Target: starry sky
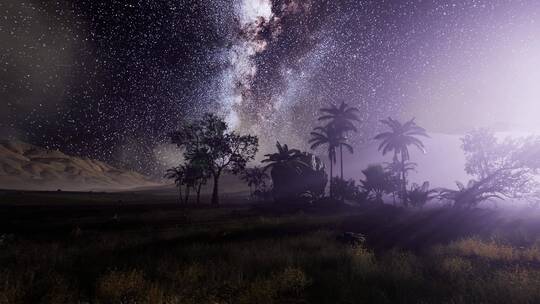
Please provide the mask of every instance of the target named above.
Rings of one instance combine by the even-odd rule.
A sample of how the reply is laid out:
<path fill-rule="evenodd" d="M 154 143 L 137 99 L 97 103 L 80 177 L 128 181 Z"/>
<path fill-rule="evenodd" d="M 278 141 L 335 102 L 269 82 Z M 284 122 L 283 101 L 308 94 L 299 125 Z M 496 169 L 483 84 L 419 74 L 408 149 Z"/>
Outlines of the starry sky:
<path fill-rule="evenodd" d="M 389 116 L 405 119 L 413 117 L 431 132 L 459 134 L 473 127 L 485 126 L 504 131 L 540 131 L 540 2 L 532 0 L 458 0 L 454 1 L 422 0 L 395 1 L 385 0 L 176 0 L 119 1 L 113 0 L 44 1 L 0 0 L 0 137 L 15 138 L 71 154 L 87 156 L 150 173 L 170 157 L 166 134 L 185 120 L 195 118 L 208 110 L 223 115 L 232 128 L 261 136 L 262 151 L 269 149 L 277 140 L 306 149 L 309 131 L 316 123 L 317 109 L 330 103 L 347 102 L 361 109 L 362 127 L 352 140 L 358 145 L 367 142 L 380 127 L 378 120 Z"/>

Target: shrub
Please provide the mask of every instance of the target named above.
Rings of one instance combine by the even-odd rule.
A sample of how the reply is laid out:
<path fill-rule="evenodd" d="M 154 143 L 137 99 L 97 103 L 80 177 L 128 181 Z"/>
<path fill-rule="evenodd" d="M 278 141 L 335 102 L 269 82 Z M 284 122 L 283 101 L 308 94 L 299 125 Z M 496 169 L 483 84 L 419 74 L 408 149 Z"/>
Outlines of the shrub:
<path fill-rule="evenodd" d="M 436 197 L 437 190 L 429 189 L 430 184 L 426 181 L 421 185 L 414 183 L 411 188 L 407 193 L 407 198 L 409 203 L 414 207 L 422 208 L 427 202 Z"/>
<path fill-rule="evenodd" d="M 363 202 L 368 194 L 361 191 L 360 186 L 356 185 L 354 180 L 350 179 L 348 180 L 344 180 L 338 177 L 334 177 L 331 181 L 332 185 L 333 193 L 335 199 L 341 201 L 348 200 L 358 202 Z"/>

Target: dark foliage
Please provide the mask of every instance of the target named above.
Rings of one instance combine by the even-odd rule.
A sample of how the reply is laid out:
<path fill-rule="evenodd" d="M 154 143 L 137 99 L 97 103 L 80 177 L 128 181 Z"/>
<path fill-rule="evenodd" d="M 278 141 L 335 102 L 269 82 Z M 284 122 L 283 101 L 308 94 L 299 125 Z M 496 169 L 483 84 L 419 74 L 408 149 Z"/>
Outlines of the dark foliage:
<path fill-rule="evenodd" d="M 250 189 L 250 195 L 253 199 L 255 192 L 259 193 L 266 192 L 267 188 L 267 181 L 269 177 L 265 171 L 259 167 L 256 166 L 251 168 L 247 168 L 242 172 L 241 176 L 242 180 L 246 182 Z"/>
<path fill-rule="evenodd" d="M 179 203 L 183 203 L 182 192 L 182 185 L 184 185 L 185 171 L 185 167 L 183 166 L 179 166 L 168 169 L 167 170 L 164 176 L 164 177 L 168 179 L 172 179 L 174 181 L 175 185 L 178 189 L 178 199 Z"/>
<path fill-rule="evenodd" d="M 323 196 L 327 181 L 327 176 L 324 170 L 324 166 L 320 160 L 312 154 L 293 149 L 289 149 L 287 145 L 282 145 L 278 142 L 276 145 L 278 152 L 265 155 L 267 158 L 261 162 L 269 164 L 264 169 L 271 169 L 271 175 L 273 187 L 273 194 L 275 201 L 280 202 L 291 201 L 295 201 L 302 197 L 313 199 Z"/>
<path fill-rule="evenodd" d="M 367 199 L 368 193 L 362 189 L 360 185 L 356 185 L 356 183 L 353 179 L 345 180 L 338 177 L 334 177 L 331 182 L 334 193 L 334 199 L 341 201 L 352 201 L 358 203 L 362 203 Z"/>
<path fill-rule="evenodd" d="M 430 189 L 430 183 L 426 181 L 421 185 L 414 183 L 408 191 L 407 194 L 407 199 L 411 206 L 421 208 L 429 201 L 437 197 L 438 191 L 435 189 Z"/>
<path fill-rule="evenodd" d="M 223 119 L 213 114 L 205 114 L 203 118 L 194 122 L 184 124 L 180 130 L 175 132 L 170 135 L 173 143 L 184 149 L 184 157 L 187 162 L 195 162 L 203 165 L 208 171 L 213 180 L 212 204 L 216 205 L 219 204 L 218 188 L 219 179 L 225 171 L 237 174 L 244 170 L 248 162 L 254 159 L 255 155 L 258 150 L 258 137 L 250 135 L 240 135 L 233 131 L 228 131 L 227 125 Z"/>
<path fill-rule="evenodd" d="M 311 145 L 311 149 L 315 149 L 320 146 L 325 145 L 327 146 L 327 153 L 329 161 L 330 167 L 330 178 L 334 177 L 333 176 L 333 165 L 336 161 L 336 148 L 345 146 L 352 154 L 353 150 L 352 146 L 346 143 L 346 139 L 343 134 L 342 130 L 338 129 L 333 125 L 329 125 L 325 127 L 316 127 L 311 134 L 312 138 L 308 141 Z M 333 189 L 331 184 L 330 187 L 330 197 L 333 197 Z"/>
<path fill-rule="evenodd" d="M 407 189 L 407 175 L 406 164 L 410 157 L 409 154 L 409 146 L 413 145 L 425 153 L 424 143 L 416 137 L 421 136 L 428 137 L 425 129 L 417 125 L 413 119 L 403 123 L 389 117 L 387 120 L 381 120 L 390 130 L 379 134 L 374 138 L 381 141 L 379 148 L 383 155 L 387 154 L 388 152 L 393 151 L 394 155 L 394 163 L 401 163 L 400 178 L 401 183 L 400 187 L 401 197 L 404 204 L 407 205 L 406 195 Z"/>
<path fill-rule="evenodd" d="M 481 181 L 470 180 L 467 185 L 464 185 L 460 182 L 456 182 L 458 190 L 448 189 L 443 189 L 440 194 L 441 199 L 451 201 L 455 207 L 462 208 L 471 208 L 476 206 L 482 202 L 492 198 L 502 199 L 501 196 L 493 192 L 493 190 L 488 184 L 490 179 L 485 179 Z"/>
<path fill-rule="evenodd" d="M 333 105 L 327 108 L 319 109 L 324 114 L 317 119 L 320 121 L 329 121 L 325 127 L 334 130 L 338 133 L 339 137 L 343 138 L 342 144 L 338 145 L 340 157 L 340 178 L 343 179 L 343 147 L 346 147 L 352 154 L 352 147 L 346 145 L 347 135 L 348 132 L 356 132 L 358 131 L 354 123 L 361 121 L 357 115 L 359 111 L 358 108 L 349 106 L 346 102 L 342 102 L 339 106 Z"/>
<path fill-rule="evenodd" d="M 344 233 L 337 236 L 336 239 L 338 241 L 348 245 L 352 247 L 352 248 L 356 248 L 360 247 L 365 244 L 366 239 L 365 235 L 364 235 L 360 233 L 348 232 L 344 232 Z"/>
<path fill-rule="evenodd" d="M 538 187 L 537 176 L 540 165 L 538 161 L 540 148 L 540 139 L 536 137 L 521 138 L 517 139 L 507 138 L 503 140 L 498 140 L 492 131 L 485 129 L 477 129 L 468 133 L 461 139 L 466 158 L 465 171 L 476 178 L 469 181 L 467 185 L 457 182 L 458 190 L 444 189 L 441 194 L 442 199 L 451 201 L 456 207 L 467 208 L 475 207 L 481 202 L 491 199 L 500 199 L 509 198 L 520 199 L 525 198 L 530 201 L 538 200 L 535 191 Z"/>
<path fill-rule="evenodd" d="M 381 204 L 383 203 L 383 195 L 386 193 L 391 193 L 394 188 L 394 184 L 391 178 L 391 173 L 385 170 L 382 165 L 371 165 L 362 171 L 365 177 L 364 179 L 360 181 L 362 187 L 367 194 L 369 199 Z"/>

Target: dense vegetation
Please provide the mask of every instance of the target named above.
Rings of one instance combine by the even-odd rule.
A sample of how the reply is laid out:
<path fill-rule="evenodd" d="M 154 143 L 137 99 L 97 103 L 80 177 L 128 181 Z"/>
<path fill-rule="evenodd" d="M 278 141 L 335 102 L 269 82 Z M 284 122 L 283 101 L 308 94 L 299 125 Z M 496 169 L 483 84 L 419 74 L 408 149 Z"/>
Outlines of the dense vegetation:
<path fill-rule="evenodd" d="M 469 208 L 489 199 L 524 199 L 530 202 L 537 202 L 540 188 L 536 180 L 540 167 L 540 138 L 534 137 L 516 139 L 510 138 L 500 141 L 491 130 L 483 129 L 472 130 L 462 138 L 462 147 L 466 157 L 465 171 L 473 177 L 466 185 L 457 181 L 457 189 L 430 189 L 430 181 L 409 185 L 408 176 L 411 171 L 417 170 L 417 164 L 410 161 L 410 146 L 427 153 L 421 138 L 429 137 L 425 129 L 417 125 L 414 119 L 402 123 L 390 117 L 380 122 L 388 129 L 373 137 L 379 144 L 379 151 L 384 155 L 393 153 L 392 162 L 371 165 L 362 171 L 365 178 L 359 181 L 343 179 L 343 147 L 351 153 L 355 151 L 349 141 L 350 133 L 358 131 L 358 109 L 343 102 L 339 106 L 333 105 L 322 109 L 318 121 L 326 123 L 314 128 L 308 141 L 313 151 L 323 146 L 328 159 L 329 171 L 327 175 L 325 165 L 317 155 L 291 148 L 286 144 L 276 143 L 277 152 L 264 155 L 264 168 L 248 167 L 258 150 L 258 137 L 230 132 L 224 120 L 213 114 L 206 114 L 202 119 L 184 124 L 180 130 L 171 134 L 172 142 L 178 145 L 184 153 L 184 163 L 167 171 L 165 177 L 174 180 L 179 192 L 179 201 L 187 203 L 190 189 L 196 189 L 198 203 L 202 184 L 206 184 L 209 177 L 213 177 L 213 189 L 212 203 L 218 205 L 218 182 L 222 173 L 241 174 L 243 179 L 252 189 L 250 195 L 264 201 L 272 197 L 275 203 L 315 203 L 325 201 L 362 203 L 371 202 L 382 204 L 391 197 L 393 204 L 399 199 L 403 206 L 422 207 L 432 200 L 439 200 L 456 207 Z M 334 176 L 333 168 L 339 156 L 340 164 L 339 177 Z M 186 195 L 182 198 L 182 187 L 185 187 Z"/>

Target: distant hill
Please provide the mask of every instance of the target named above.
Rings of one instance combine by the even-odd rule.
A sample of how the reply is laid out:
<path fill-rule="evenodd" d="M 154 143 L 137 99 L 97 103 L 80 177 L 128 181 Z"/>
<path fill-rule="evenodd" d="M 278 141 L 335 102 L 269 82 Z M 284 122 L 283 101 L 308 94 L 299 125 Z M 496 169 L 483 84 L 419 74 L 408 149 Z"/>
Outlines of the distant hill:
<path fill-rule="evenodd" d="M 7 189 L 46 190 L 55 190 L 59 189 L 75 191 L 100 190 L 111 190 L 153 186 L 158 184 L 146 177 L 136 172 L 118 169 L 100 161 L 88 158 L 69 156 L 57 150 L 49 150 L 19 141 L 10 141 L 2 140 L 0 144 L 0 188 Z"/>

